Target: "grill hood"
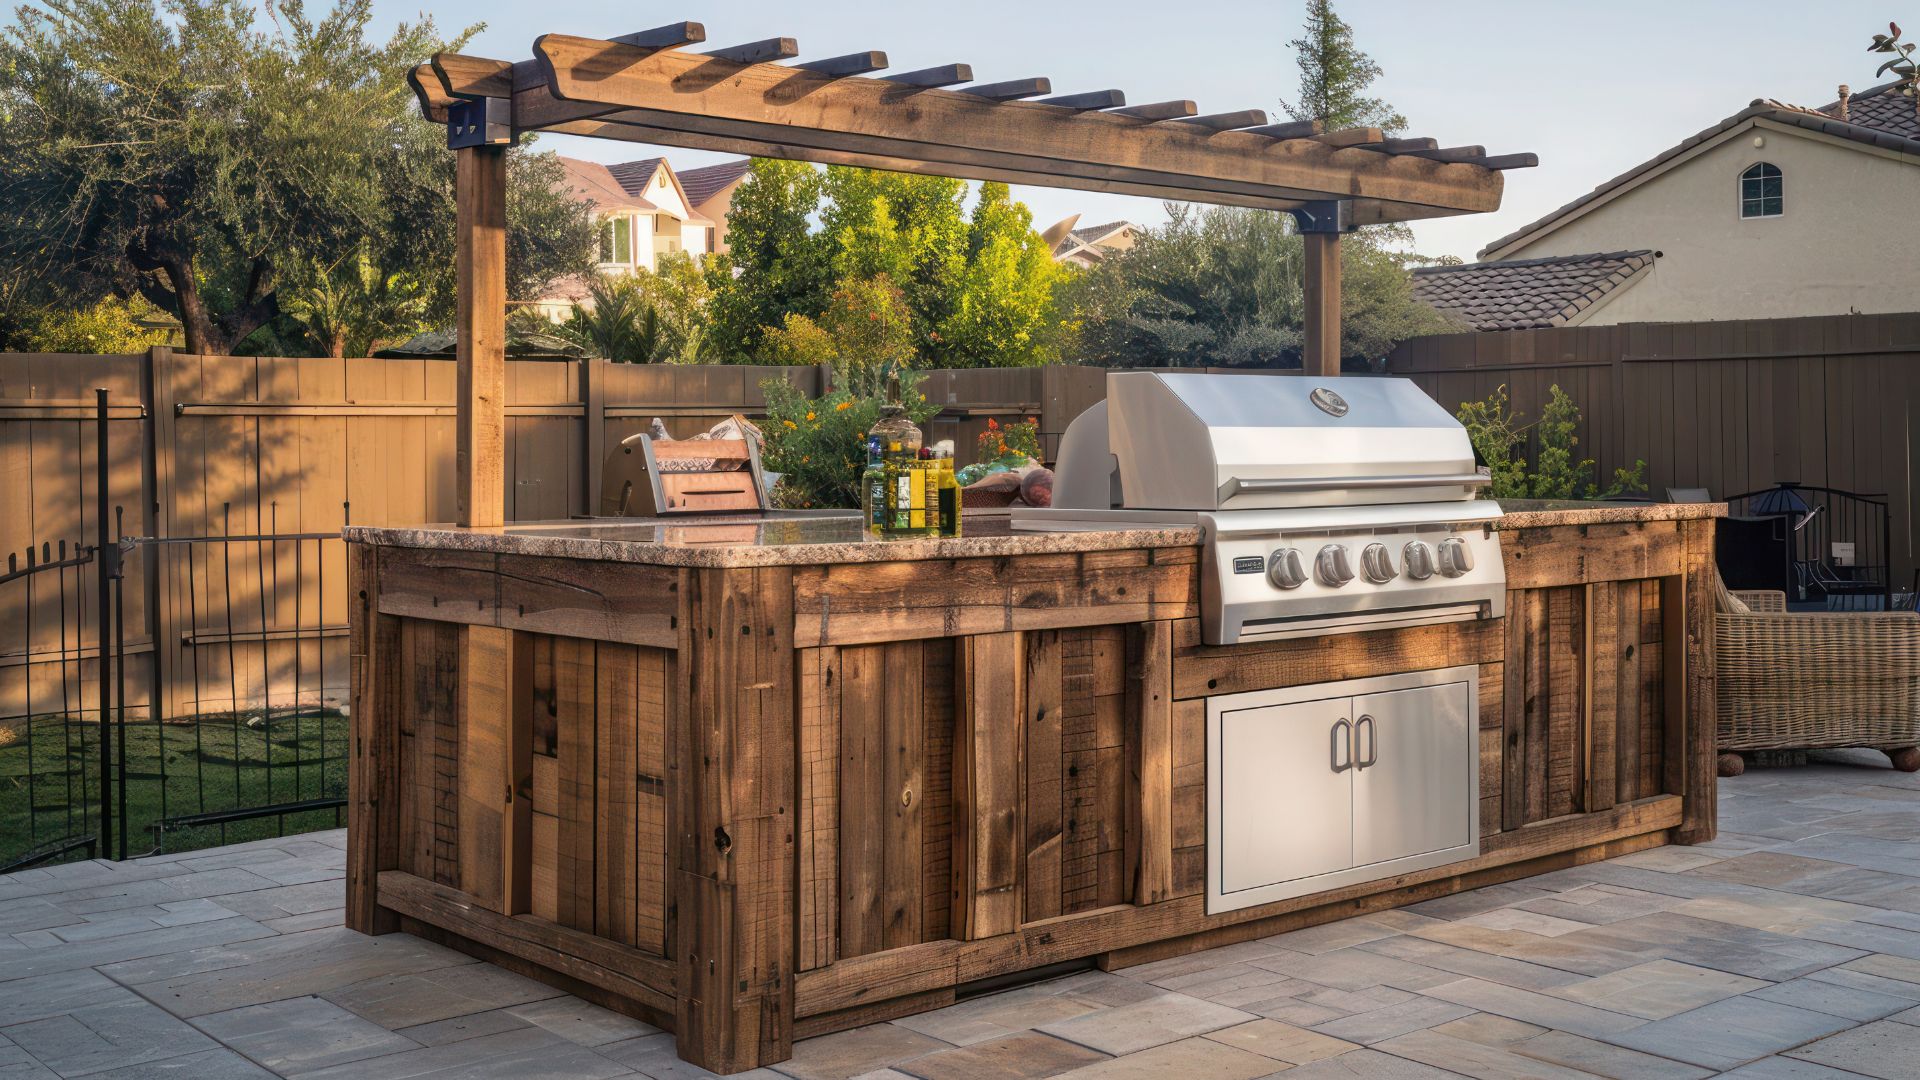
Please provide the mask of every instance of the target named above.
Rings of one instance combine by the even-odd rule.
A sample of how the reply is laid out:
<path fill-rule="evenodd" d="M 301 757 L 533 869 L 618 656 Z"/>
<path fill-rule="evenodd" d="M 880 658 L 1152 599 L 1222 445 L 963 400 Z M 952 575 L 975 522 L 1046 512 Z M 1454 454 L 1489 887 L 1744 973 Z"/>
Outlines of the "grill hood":
<path fill-rule="evenodd" d="M 1307 378 L 1294 376 L 1129 372 L 1108 375 L 1107 399 L 1072 422 L 1062 438 L 1053 506 L 1063 509 L 1216 511 L 1466 501 L 1486 479 L 1477 470 L 1465 428 L 1409 380 L 1392 378 Z"/>

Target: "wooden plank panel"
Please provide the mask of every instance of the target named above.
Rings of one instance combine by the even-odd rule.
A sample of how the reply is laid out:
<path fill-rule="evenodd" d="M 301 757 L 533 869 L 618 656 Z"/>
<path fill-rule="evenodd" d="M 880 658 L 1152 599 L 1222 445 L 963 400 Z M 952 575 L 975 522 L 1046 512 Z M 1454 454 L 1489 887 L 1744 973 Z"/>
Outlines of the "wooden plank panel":
<path fill-rule="evenodd" d="M 554 658 L 557 735 L 557 811 L 558 825 L 556 869 L 557 899 L 555 922 L 591 933 L 595 927 L 595 875 L 596 819 L 594 795 L 596 748 L 596 706 L 595 643 L 566 637 L 554 639 Z"/>
<path fill-rule="evenodd" d="M 1197 619 L 1174 623 L 1173 689 L 1175 698 L 1191 698 L 1348 679 L 1380 674 L 1500 661 L 1504 652 L 1503 627 L 1499 620 L 1370 631 L 1329 638 L 1321 637 L 1222 647 L 1200 645 Z M 1509 622 L 1515 617 L 1515 598 L 1526 594 L 1509 592 Z"/>
<path fill-rule="evenodd" d="M 1526 774 L 1528 756 L 1527 693 L 1529 634 L 1527 592 L 1508 591 L 1507 596 L 1507 613 L 1504 618 L 1506 650 L 1502 668 L 1503 733 L 1502 768 L 1502 827 L 1507 830 L 1519 828 L 1526 820 Z"/>
<path fill-rule="evenodd" d="M 885 646 L 864 646 L 839 649 L 840 771 L 839 879 L 840 957 L 855 956 L 882 950 L 885 923 L 882 891 L 889 805 L 885 786 L 887 759 Z"/>
<path fill-rule="evenodd" d="M 1607 809 L 1616 802 L 1616 738 L 1618 723 L 1617 697 L 1619 673 L 1624 660 L 1617 635 L 1619 616 L 1618 595 L 1625 590 L 1610 581 L 1588 585 L 1585 608 L 1586 738 L 1584 749 L 1585 782 L 1580 809 L 1589 812 Z M 1626 589 L 1637 589 L 1637 583 L 1628 583 Z"/>
<path fill-rule="evenodd" d="M 530 800 L 518 797 L 524 779 L 530 791 L 530 739 L 520 683 L 531 676 L 531 653 L 509 632 L 492 627 L 466 626 L 460 632 L 459 671 L 459 886 L 495 911 L 509 916 L 526 910 L 529 877 L 528 852 Z"/>
<path fill-rule="evenodd" d="M 498 614 L 496 556 L 490 553 L 442 549 L 378 548 L 383 587 L 379 597 L 381 613 L 447 622 L 490 626 L 498 624 Z"/>
<path fill-rule="evenodd" d="M 378 581 L 371 549 L 358 545 L 350 552 L 348 589 L 353 615 L 350 636 L 352 695 L 345 925 L 367 935 L 391 932 L 397 927 L 391 914 L 383 914 L 377 903 L 378 873 L 402 868 L 403 849 L 410 830 L 403 787 L 401 717 L 405 687 L 400 647 L 400 620 L 377 615 Z"/>
<path fill-rule="evenodd" d="M 1585 663 L 1583 657 L 1584 587 L 1574 586 L 1545 590 L 1548 606 L 1547 715 L 1547 817 L 1559 817 L 1578 810 L 1577 795 L 1583 791 L 1583 712 Z"/>
<path fill-rule="evenodd" d="M 799 880 L 797 902 L 796 969 L 806 970 L 832 963 L 837 957 L 840 809 L 839 795 L 841 746 L 839 709 L 840 689 L 834 677 L 839 665 L 838 649 L 828 647 L 798 651 L 799 769 L 797 794 L 800 808 L 800 833 L 797 851 Z"/>
<path fill-rule="evenodd" d="M 1024 799 L 1024 832 L 1023 923 L 1051 918 L 1061 914 L 1063 819 L 1060 631 L 1036 631 L 1027 636 L 1025 683 L 1027 688 Z"/>
<path fill-rule="evenodd" d="M 1640 579 L 1678 573 L 1683 555 L 1679 521 L 1655 521 L 1521 529 L 1503 536 L 1502 550 L 1510 591 L 1606 580 Z"/>
<path fill-rule="evenodd" d="M 1020 922 L 1020 761 L 1024 666 L 1019 632 L 973 635 L 960 641 L 956 656 L 957 711 L 953 777 L 955 901 L 952 913 L 953 935 L 969 940 L 1013 932 Z"/>
<path fill-rule="evenodd" d="M 694 570 L 684 580 L 683 633 L 675 667 L 676 693 L 686 720 L 672 725 L 674 953 L 677 962 L 675 1028 L 680 1057 L 710 1070 L 728 1074 L 787 1059 L 792 1053 L 794 943 L 796 710 L 791 569 L 777 567 L 736 570 Z"/>
<path fill-rule="evenodd" d="M 1640 635 L 1640 602 L 1642 591 L 1641 582 L 1625 582 L 1615 589 L 1615 623 L 1613 639 L 1617 652 L 1616 663 L 1612 673 L 1615 725 L 1614 802 L 1626 802 L 1655 792 L 1643 792 L 1640 786 L 1640 754 L 1642 735 L 1642 665 Z"/>
<path fill-rule="evenodd" d="M 1522 594 L 1526 654 L 1523 711 L 1525 726 L 1525 749 L 1524 766 L 1520 778 L 1524 786 L 1524 810 L 1521 823 L 1529 823 L 1549 817 L 1549 757 L 1551 750 L 1551 688 L 1550 684 L 1551 644 L 1549 637 L 1549 598 L 1546 590 L 1530 590 Z"/>
<path fill-rule="evenodd" d="M 677 610 L 680 569 L 672 567 L 507 555 L 499 555 L 497 608 L 499 625 L 523 630 L 604 641 L 673 648 L 678 640 L 674 620 Z"/>
<path fill-rule="evenodd" d="M 667 893 L 668 868 L 667 839 L 668 732 L 673 712 L 674 652 L 641 647 L 637 656 L 636 776 L 635 935 L 637 947 L 666 956 L 669 909 Z"/>
<path fill-rule="evenodd" d="M 923 801 L 922 906 L 922 939 L 932 941 L 947 939 L 950 929 L 953 835 L 952 768 L 955 727 L 955 639 L 931 639 L 922 643 L 922 736 L 925 797 Z"/>
<path fill-rule="evenodd" d="M 1190 896 L 1204 890 L 1206 829 L 1206 734 L 1204 701 L 1195 699 L 1172 702 L 1173 760 L 1172 835 L 1173 839 L 1174 896 Z"/>
<path fill-rule="evenodd" d="M 1126 743 L 1129 754 L 1130 793 L 1126 805 L 1126 851 L 1136 853 L 1128 874 L 1132 888 L 1132 902 L 1142 904 L 1156 903 L 1174 896 L 1173 854 L 1175 843 L 1173 823 L 1174 741 L 1172 714 L 1172 623 L 1161 621 L 1140 626 L 1128 639 L 1127 721 L 1135 727 Z"/>
<path fill-rule="evenodd" d="M 595 645 L 595 755 L 594 912 L 593 933 L 625 945 L 637 945 L 638 765 L 638 648 L 601 641 Z"/>
<path fill-rule="evenodd" d="M 894 948 L 922 941 L 923 848 L 922 843 L 922 752 L 923 720 L 921 642 L 900 642 L 884 646 L 885 694 L 885 728 L 883 788 L 887 804 L 883 818 L 885 852 L 881 874 L 882 917 L 881 947 Z"/>
<path fill-rule="evenodd" d="M 973 559 L 843 564 L 795 569 L 796 642 L 800 646 L 865 643 L 1194 617 L 1198 612 L 1197 548 L 1176 548 L 1139 551 L 1029 555 L 1014 559 Z"/>

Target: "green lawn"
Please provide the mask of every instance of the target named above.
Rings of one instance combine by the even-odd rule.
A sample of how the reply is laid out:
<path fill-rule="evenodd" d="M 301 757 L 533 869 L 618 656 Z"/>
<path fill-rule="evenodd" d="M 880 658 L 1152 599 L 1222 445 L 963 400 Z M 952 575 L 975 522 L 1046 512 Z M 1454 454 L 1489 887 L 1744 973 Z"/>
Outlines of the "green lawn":
<path fill-rule="evenodd" d="M 255 712 L 235 720 L 223 714 L 161 725 L 129 722 L 126 729 L 128 852 L 179 851 L 337 826 L 336 811 L 324 810 L 168 831 L 156 837 L 155 827 L 161 820 L 206 812 L 341 796 L 345 793 L 347 721 L 339 712 L 310 709 L 300 716 L 277 713 L 267 723 Z M 99 751 L 98 724 L 47 716 L 0 725 L 0 866 L 43 844 L 97 831 Z"/>

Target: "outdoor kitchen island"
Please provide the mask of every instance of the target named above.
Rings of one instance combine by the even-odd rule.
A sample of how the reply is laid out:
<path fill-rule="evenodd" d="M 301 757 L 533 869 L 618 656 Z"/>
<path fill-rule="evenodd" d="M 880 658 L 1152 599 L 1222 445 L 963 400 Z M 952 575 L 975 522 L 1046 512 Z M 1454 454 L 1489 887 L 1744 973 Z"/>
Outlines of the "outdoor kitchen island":
<path fill-rule="evenodd" d="M 347 923 L 367 933 L 411 930 L 677 1031 L 681 1056 L 722 1072 L 785 1060 L 794 1039 L 940 1006 L 1025 972 L 1087 962 L 1116 967 L 1363 913 L 1714 832 L 1711 554 L 1717 505 L 1511 504 L 1498 527 L 1507 587 L 1504 617 L 1220 645 L 1201 643 L 1203 536 L 1194 526 L 1018 534 L 1002 518 L 969 516 L 964 537 L 887 543 L 862 537 L 855 516 L 703 521 L 598 520 L 487 528 L 351 529 L 353 689 Z M 1242 694 L 1360 694 L 1372 680 L 1440 671 L 1477 694 L 1458 761 L 1442 754 L 1430 770 L 1478 777 L 1463 793 L 1474 854 L 1422 868 L 1233 908 L 1209 901 L 1208 702 Z M 1384 773 L 1430 800 L 1454 789 L 1393 768 L 1395 744 L 1384 723 L 1371 746 L 1312 736 L 1317 772 L 1351 779 Z M 1275 782 L 1268 837 L 1328 828 L 1323 805 L 1286 806 L 1289 784 Z"/>

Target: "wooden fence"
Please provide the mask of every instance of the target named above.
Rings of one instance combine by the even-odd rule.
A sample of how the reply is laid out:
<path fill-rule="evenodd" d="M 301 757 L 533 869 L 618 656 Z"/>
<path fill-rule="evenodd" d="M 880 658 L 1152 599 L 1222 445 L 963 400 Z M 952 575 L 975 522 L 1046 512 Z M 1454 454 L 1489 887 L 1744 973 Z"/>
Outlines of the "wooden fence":
<path fill-rule="evenodd" d="M 161 349 L 130 356 L 0 355 L 0 555 L 43 543 L 92 542 L 94 475 L 93 387 L 111 390 L 110 494 L 123 534 L 170 538 L 332 532 L 346 523 L 397 524 L 451 520 L 453 508 L 454 364 L 447 360 L 309 359 L 192 356 Z M 1920 390 L 1920 314 L 1689 324 L 1636 325 L 1442 336 L 1406 342 L 1389 357 L 1387 371 L 1412 378 L 1449 409 L 1508 385 L 1515 407 L 1533 419 L 1555 383 L 1585 409 L 1580 445 L 1603 475 L 1642 457 L 1654 496 L 1671 487 L 1706 487 L 1715 498 L 1790 480 L 1889 496 L 1896 587 L 1913 575 L 1914 402 Z M 145 547 L 128 565 L 129 700 L 142 707 L 156 640 L 167 714 L 278 699 L 308 671 L 309 693 L 332 701 L 345 686 L 345 650 L 325 643 L 345 633 L 344 552 L 340 543 L 232 543 Z M 614 365 L 601 361 L 508 363 L 507 512 L 510 521 L 562 518 L 594 508 L 605 451 L 658 416 L 683 437 L 734 413 L 762 413 L 761 381 L 780 378 L 813 395 L 824 386 L 821 368 Z M 21 714 L 31 677 L 34 701 L 90 701 L 95 682 L 91 583 L 62 592 L 19 584 L 0 592 L 0 718 Z M 943 411 L 930 425 L 932 439 L 953 438 L 964 462 L 987 421 L 1037 418 L 1049 457 L 1069 421 L 1105 394 L 1102 368 L 1058 367 L 932 371 L 922 389 Z M 320 628 L 316 636 L 275 636 L 300 626 Z M 50 628 L 83 627 L 75 640 Z"/>
<path fill-rule="evenodd" d="M 0 355 L 0 557 L 39 545 L 94 541 L 95 387 L 111 392 L 109 497 L 119 515 L 113 535 L 178 538 L 334 532 L 346 524 L 407 524 L 453 519 L 455 364 L 446 360 L 216 357 L 159 350 L 132 356 Z M 143 548 L 129 561 L 125 589 L 129 702 L 144 709 L 157 640 L 167 715 L 228 708 L 230 703 L 287 702 L 289 692 L 333 702 L 345 685 L 344 551 L 340 543 L 238 541 Z M 506 500 L 509 521 L 548 520 L 590 512 L 596 504 L 606 450 L 659 416 L 677 436 L 701 431 L 733 413 L 764 414 L 763 380 L 782 379 L 810 395 L 820 394 L 828 374 L 816 367 L 620 365 L 602 362 L 509 361 L 507 393 Z M 20 716 L 31 701 L 90 706 L 97 683 L 92 579 L 63 589 L 25 581 L 0 591 L 0 718 Z M 1039 420 L 1049 454 L 1068 420 L 1104 395 L 1104 372 L 1089 367 L 932 371 L 920 389 L 943 409 L 929 425 L 931 439 L 952 438 L 964 464 L 988 421 Z"/>
<path fill-rule="evenodd" d="M 1892 528 L 1891 573 L 1895 589 L 1909 587 L 1915 567 L 1914 486 L 1920 450 L 1915 437 L 1916 402 L 1920 402 L 1920 313 L 1678 324 L 1635 324 L 1437 336 L 1405 342 L 1387 360 L 1388 373 L 1410 377 L 1449 410 L 1507 386 L 1515 408 L 1536 420 L 1551 386 L 1558 384 L 1585 411 L 1579 433 L 1581 454 L 1597 460 L 1600 477 L 1643 458 L 1652 495 L 1663 499 L 1668 488 L 1705 488 L 1715 500 L 1789 480 L 1887 497 Z"/>

